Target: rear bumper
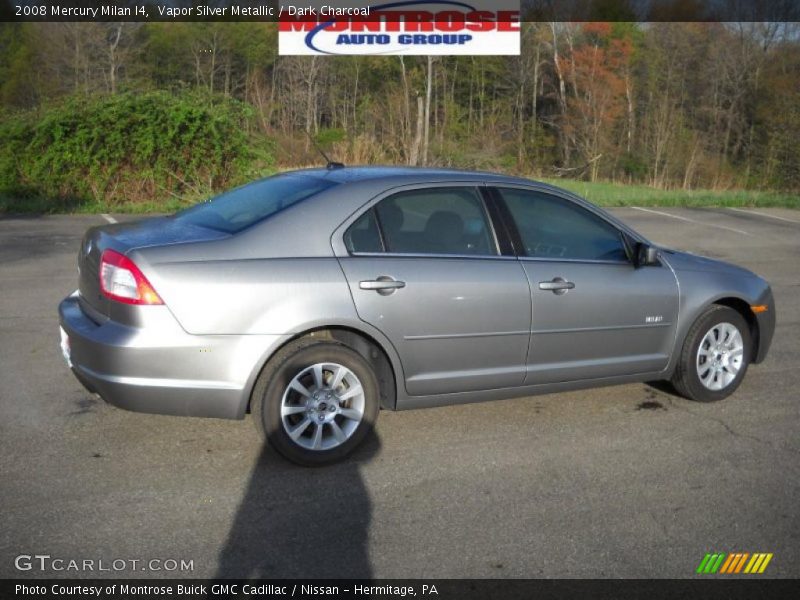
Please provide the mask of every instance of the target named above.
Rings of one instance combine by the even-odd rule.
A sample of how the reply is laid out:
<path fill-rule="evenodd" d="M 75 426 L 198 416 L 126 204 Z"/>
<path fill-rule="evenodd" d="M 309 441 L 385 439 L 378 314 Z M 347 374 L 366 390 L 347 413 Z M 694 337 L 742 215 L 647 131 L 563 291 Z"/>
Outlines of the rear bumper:
<path fill-rule="evenodd" d="M 60 323 L 69 340 L 69 360 L 75 376 L 90 392 L 99 394 L 107 403 L 132 411 L 161 414 L 239 419 L 245 416 L 249 394 L 256 376 L 266 358 L 285 336 L 273 335 L 239 336 L 198 336 L 186 334 L 165 306 L 141 307 L 143 327 L 130 327 L 111 320 L 99 323 L 92 319 L 82 310 L 78 296 L 70 296 L 59 304 Z"/>

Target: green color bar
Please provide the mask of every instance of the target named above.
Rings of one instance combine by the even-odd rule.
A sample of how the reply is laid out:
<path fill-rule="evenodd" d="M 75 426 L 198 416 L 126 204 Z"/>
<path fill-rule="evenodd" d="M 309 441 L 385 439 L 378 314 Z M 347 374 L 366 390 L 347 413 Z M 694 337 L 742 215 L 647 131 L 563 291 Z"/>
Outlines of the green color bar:
<path fill-rule="evenodd" d="M 711 573 L 711 569 L 717 560 L 719 555 L 717 553 L 713 553 L 709 561 L 706 565 L 704 572 L 706 574 Z"/>
<path fill-rule="evenodd" d="M 720 553 L 718 558 L 716 562 L 713 566 L 710 571 L 711 574 L 716 573 L 721 566 L 723 561 L 726 557 L 726 553 Z"/>
<path fill-rule="evenodd" d="M 703 559 L 702 560 L 696 571 L 697 574 L 703 573 L 706 565 L 711 557 L 711 553 L 707 553 Z"/>

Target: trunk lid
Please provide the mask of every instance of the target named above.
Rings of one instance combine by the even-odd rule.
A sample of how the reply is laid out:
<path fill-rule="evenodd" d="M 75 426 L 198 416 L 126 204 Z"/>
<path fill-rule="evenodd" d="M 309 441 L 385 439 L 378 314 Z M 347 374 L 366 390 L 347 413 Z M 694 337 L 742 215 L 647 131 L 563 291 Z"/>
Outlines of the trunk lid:
<path fill-rule="evenodd" d="M 105 318 L 115 318 L 115 311 L 130 310 L 131 307 L 108 299 L 102 293 L 99 280 L 100 261 L 103 251 L 109 248 L 125 254 L 133 250 L 148 247 L 214 240 L 229 237 L 230 234 L 182 222 L 178 223 L 173 217 L 156 217 L 127 222 L 93 227 L 87 231 L 82 241 L 78 256 L 80 301 L 86 312 L 91 316 Z"/>

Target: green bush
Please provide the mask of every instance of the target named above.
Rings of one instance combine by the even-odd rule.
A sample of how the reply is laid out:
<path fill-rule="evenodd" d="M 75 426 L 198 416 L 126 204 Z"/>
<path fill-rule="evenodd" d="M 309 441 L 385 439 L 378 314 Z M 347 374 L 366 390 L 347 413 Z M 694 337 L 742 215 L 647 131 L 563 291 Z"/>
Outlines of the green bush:
<path fill-rule="evenodd" d="M 620 166 L 625 174 L 627 176 L 635 180 L 641 180 L 645 178 L 648 172 L 648 166 L 641 156 L 629 153 L 625 153 L 620 160 Z"/>
<path fill-rule="evenodd" d="M 51 211 L 93 206 L 108 208 L 158 204 L 170 200 L 170 204 L 192 202 L 212 193 L 244 182 L 272 169 L 273 149 L 269 139 L 251 134 L 252 108 L 233 99 L 194 93 L 175 95 L 164 91 L 93 98 L 75 97 L 36 113 L 5 115 L 0 121 L 0 195 L 8 199 L 0 207 L 6 210 L 23 210 L 27 207 L 44 205 Z"/>
<path fill-rule="evenodd" d="M 333 143 L 342 141 L 346 139 L 347 135 L 345 130 L 340 128 L 324 128 L 319 131 L 315 137 L 318 144 L 324 147 Z"/>

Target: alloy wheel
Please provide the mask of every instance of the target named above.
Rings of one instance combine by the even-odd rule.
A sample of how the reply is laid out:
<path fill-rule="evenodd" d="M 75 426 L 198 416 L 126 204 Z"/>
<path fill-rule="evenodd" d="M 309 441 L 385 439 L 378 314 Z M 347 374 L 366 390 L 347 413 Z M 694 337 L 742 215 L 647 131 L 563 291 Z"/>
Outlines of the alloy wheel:
<path fill-rule="evenodd" d="M 744 345 L 741 333 L 737 327 L 727 322 L 723 322 L 714 325 L 703 337 L 698 348 L 696 360 L 697 374 L 702 384 L 709 390 L 718 391 L 728 387 L 736 378 L 743 364 L 744 356 Z"/>
<path fill-rule="evenodd" d="M 286 433 L 298 445 L 308 450 L 317 451 L 329 450 L 337 447 L 349 439 L 357 429 L 363 418 L 365 406 L 365 394 L 360 380 L 349 368 L 337 363 L 317 363 L 304 369 L 294 376 L 284 391 L 281 406 L 281 422 Z"/>

